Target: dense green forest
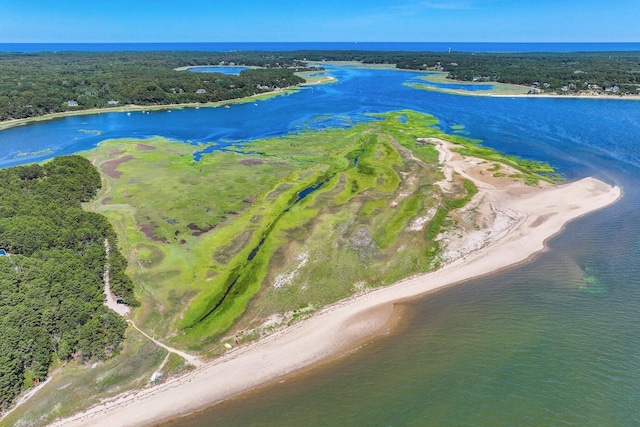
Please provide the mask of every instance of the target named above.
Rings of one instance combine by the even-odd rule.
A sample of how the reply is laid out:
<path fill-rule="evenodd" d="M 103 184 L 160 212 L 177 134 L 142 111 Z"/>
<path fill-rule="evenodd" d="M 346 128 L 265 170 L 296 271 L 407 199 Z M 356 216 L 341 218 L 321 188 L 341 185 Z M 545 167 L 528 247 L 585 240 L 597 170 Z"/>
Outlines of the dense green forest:
<path fill-rule="evenodd" d="M 241 98 L 299 84 L 305 81 L 293 73 L 304 68 L 302 62 L 280 59 L 274 54 L 236 54 L 232 55 L 191 52 L 47 52 L 31 54 L 0 53 L 0 121 L 38 116 L 51 113 L 129 104 L 144 105 L 157 105 L 202 102 L 211 102 Z M 221 63 L 264 67 L 256 69 L 247 69 L 236 75 L 175 71 L 179 67 L 201 65 L 217 65 Z"/>
<path fill-rule="evenodd" d="M 133 284 L 124 271 L 127 263 L 116 247 L 116 236 L 111 226 L 103 216 L 82 210 L 81 203 L 94 197 L 101 184 L 99 173 L 88 160 L 78 156 L 58 157 L 42 166 L 35 164 L 0 170 L 0 247 L 10 255 L 0 256 L 0 410 L 6 409 L 23 388 L 45 378 L 55 357 L 62 361 L 77 358 L 85 360 L 105 358 L 116 351 L 123 339 L 127 322 L 103 304 L 104 294 L 103 274 L 107 262 L 110 266 L 112 291 L 129 304 L 138 305 L 133 296 Z M 108 260 L 106 255 L 105 238 L 110 244 Z"/>
<path fill-rule="evenodd" d="M 640 87 L 640 53 L 614 52 L 616 53 L 584 53 L 562 54 L 552 53 L 542 54 L 538 53 L 524 54 L 487 54 L 477 55 L 445 54 L 432 64 L 449 73 L 449 77 L 456 80 L 471 81 L 488 81 L 533 86 L 543 92 L 573 94 L 582 92 L 619 94 L 638 94 Z M 416 68 L 416 61 L 406 61 L 397 63 L 399 68 Z"/>

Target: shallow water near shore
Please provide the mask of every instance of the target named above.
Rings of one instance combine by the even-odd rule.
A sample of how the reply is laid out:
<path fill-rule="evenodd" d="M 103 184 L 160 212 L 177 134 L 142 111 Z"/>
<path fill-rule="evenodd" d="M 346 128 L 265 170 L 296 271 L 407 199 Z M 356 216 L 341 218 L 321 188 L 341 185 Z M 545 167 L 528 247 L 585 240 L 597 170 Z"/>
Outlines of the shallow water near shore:
<path fill-rule="evenodd" d="M 605 100 L 478 98 L 415 90 L 402 84 L 416 80 L 419 73 L 337 68 L 333 72 L 340 82 L 253 104 L 235 105 L 230 109 L 203 108 L 150 113 L 114 113 L 75 117 L 0 131 L 0 166 L 6 166 L 84 150 L 107 138 L 160 136 L 191 143 L 216 142 L 222 147 L 252 139 L 369 119 L 365 114 L 408 108 L 436 115 L 445 131 L 452 132 L 462 126 L 468 136 L 507 153 L 552 163 L 568 180 L 591 175 L 622 188 L 625 195 L 615 205 L 575 221 L 549 243 L 549 250 L 528 263 L 487 277 L 451 287 L 410 304 L 406 321 L 396 332 L 372 342 L 355 353 L 309 372 L 169 424 L 175 426 L 243 425 L 258 426 L 378 425 L 383 426 L 524 425 L 634 426 L 640 422 L 640 256 L 640 102 Z"/>
<path fill-rule="evenodd" d="M 301 376 L 219 405 L 200 414 L 168 424 L 177 427 L 198 427 L 212 425 L 289 426 L 358 426 L 362 425 L 401 426 L 513 425 L 536 426 L 578 425 L 583 426 L 633 426 L 640 420 L 640 367 L 638 334 L 640 294 L 639 268 L 623 258 L 640 256 L 638 245 L 631 245 L 632 253 L 621 254 L 618 244 L 600 246 L 602 253 L 583 248 L 600 242 L 599 233 L 612 231 L 609 212 L 603 212 L 575 222 L 558 238 L 551 241 L 551 249 L 532 262 L 505 272 L 446 289 L 410 305 L 411 314 L 398 332 L 377 340 L 349 356 Z M 590 266 L 610 290 L 607 296 L 596 296 L 579 292 L 585 266 Z"/>

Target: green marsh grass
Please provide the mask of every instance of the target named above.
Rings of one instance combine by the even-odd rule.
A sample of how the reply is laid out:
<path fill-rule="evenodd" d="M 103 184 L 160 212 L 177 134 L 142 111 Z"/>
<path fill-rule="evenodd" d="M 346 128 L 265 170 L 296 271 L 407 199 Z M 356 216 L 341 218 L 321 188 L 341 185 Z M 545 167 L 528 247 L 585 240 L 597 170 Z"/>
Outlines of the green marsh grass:
<path fill-rule="evenodd" d="M 87 154 L 105 171 L 110 161 L 127 158 L 116 167 L 121 176 L 103 174 L 105 187 L 91 208 L 106 215 L 116 228 L 123 253 L 129 254 L 129 273 L 134 279 L 142 306 L 133 313 L 139 326 L 176 345 L 205 352 L 220 352 L 220 337 L 258 327 L 270 314 L 294 311 L 303 306 L 318 308 L 362 290 L 388 284 L 436 266 L 439 246 L 435 239 L 443 228 L 448 226 L 450 212 L 465 205 L 478 190 L 468 181 L 462 181 L 457 195 L 442 194 L 434 183 L 442 178 L 435 147 L 417 138 L 445 138 L 457 144 L 461 153 L 512 165 L 529 180 L 554 172 L 549 166 L 504 156 L 462 136 L 442 134 L 434 117 L 409 110 L 371 116 L 373 120 L 346 128 L 317 131 L 303 130 L 292 135 L 237 144 L 232 152 L 214 151 L 195 163 L 192 152 L 203 149 L 158 138 L 143 143 L 152 149 L 140 149 L 136 140 L 109 140 Z M 421 231 L 407 230 L 408 225 L 434 207 L 438 213 Z M 300 191 L 317 188 L 300 201 Z"/>
<path fill-rule="evenodd" d="M 468 182 L 460 181 L 458 194 L 444 195 L 434 183 L 442 178 L 434 145 L 417 138 L 441 138 L 457 143 L 459 152 L 488 160 L 499 174 L 504 163 L 514 167 L 527 183 L 558 178 L 550 166 L 502 155 L 460 135 L 445 135 L 434 117 L 409 110 L 371 116 L 373 120 L 343 129 L 311 131 L 235 145 L 236 152 L 214 152 L 195 162 L 192 154 L 205 148 L 159 138 L 141 141 L 130 139 L 104 141 L 98 148 L 85 153 L 102 171 L 103 187 L 95 201 L 85 204 L 85 208 L 105 215 L 117 231 L 119 248 L 129 261 L 128 272 L 136 285 L 136 297 L 143 303 L 131 314 L 137 325 L 156 338 L 175 346 L 200 351 L 204 356 L 223 353 L 222 338 L 235 335 L 243 342 L 261 337 L 260 325 L 272 314 L 289 313 L 287 324 L 308 316 L 325 305 L 367 289 L 385 285 L 438 266 L 438 234 L 452 225 L 450 212 L 465 205 L 478 190 Z M 3 424 L 44 424 L 120 392 L 147 386 L 151 375 L 165 359 L 167 352 L 129 328 L 121 353 L 94 368 L 70 363 L 42 391 L 4 420 Z M 163 370 L 166 376 L 178 375 L 186 369 L 183 359 L 171 354 Z M 407 224 L 434 208 L 437 212 L 421 231 L 407 231 Z M 236 273 L 241 279 L 214 313 L 207 314 L 218 302 Z M 324 185 L 293 205 L 300 191 L 322 181 Z M 132 156 L 117 166 L 120 177 L 107 175 L 110 162 Z M 263 237 L 264 242 L 250 263 L 246 259 Z M 290 280 L 278 282 L 284 275 Z"/>

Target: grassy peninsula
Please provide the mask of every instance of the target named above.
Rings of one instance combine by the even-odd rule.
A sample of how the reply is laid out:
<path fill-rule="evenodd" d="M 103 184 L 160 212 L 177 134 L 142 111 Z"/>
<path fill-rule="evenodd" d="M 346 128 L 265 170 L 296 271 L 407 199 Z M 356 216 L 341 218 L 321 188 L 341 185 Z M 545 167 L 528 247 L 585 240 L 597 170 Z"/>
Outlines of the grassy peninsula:
<path fill-rule="evenodd" d="M 418 272 L 428 271 L 438 265 L 439 244 L 434 239 L 441 227 L 451 225 L 446 212 L 464 204 L 474 188 L 461 179 L 453 193 L 443 194 L 433 183 L 439 179 L 438 154 L 433 145 L 415 140 L 420 137 L 446 138 L 460 143 L 460 150 L 493 159 L 501 156 L 462 137 L 445 135 L 435 128 L 435 118 L 407 110 L 371 117 L 371 121 L 346 129 L 328 130 L 257 141 L 204 155 L 196 162 L 192 153 L 207 148 L 173 143 L 159 139 L 151 141 L 121 140 L 106 141 L 97 149 L 85 154 L 99 167 L 106 182 L 93 208 L 108 217 L 117 230 L 125 253 L 129 254 L 130 274 L 139 287 L 137 295 L 143 305 L 135 313 L 137 323 L 178 345 L 196 350 L 219 351 L 226 333 L 241 341 L 258 337 L 268 316 L 290 318 L 306 315 L 327 304 L 365 289 L 385 285 Z M 522 172 L 522 178 L 534 182 L 541 173 L 551 172 L 550 168 L 510 159 Z"/>

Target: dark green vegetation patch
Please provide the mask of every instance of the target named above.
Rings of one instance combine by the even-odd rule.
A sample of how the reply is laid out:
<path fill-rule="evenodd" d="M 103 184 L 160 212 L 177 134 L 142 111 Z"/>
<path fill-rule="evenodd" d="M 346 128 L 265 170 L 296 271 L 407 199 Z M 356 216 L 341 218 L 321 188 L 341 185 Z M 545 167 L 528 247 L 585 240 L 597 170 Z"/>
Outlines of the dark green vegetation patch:
<path fill-rule="evenodd" d="M 0 247 L 8 254 L 0 257 L 0 409 L 6 409 L 22 388 L 44 379 L 54 359 L 67 360 L 77 357 L 85 360 L 105 358 L 117 351 L 123 338 L 126 321 L 103 305 L 103 278 L 106 262 L 110 263 L 112 288 L 118 296 L 134 306 L 138 302 L 133 298 L 132 281 L 123 273 L 127 263 L 115 247 L 116 237 L 109 223 L 103 216 L 82 210 L 81 203 L 93 198 L 102 184 L 98 172 L 86 159 L 78 156 L 58 157 L 44 165 L 30 165 L 0 170 Z M 106 260 L 105 239 L 110 243 L 110 254 Z"/>

